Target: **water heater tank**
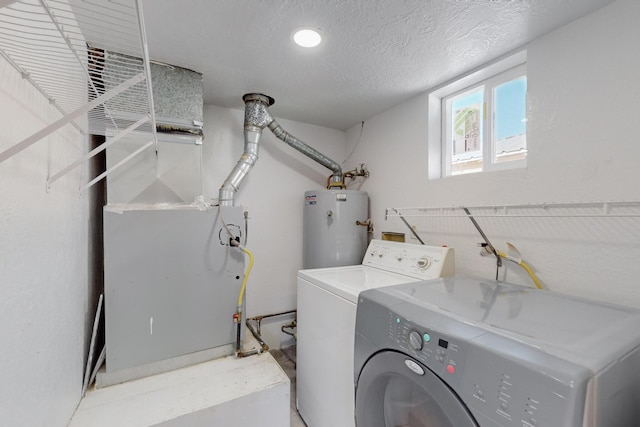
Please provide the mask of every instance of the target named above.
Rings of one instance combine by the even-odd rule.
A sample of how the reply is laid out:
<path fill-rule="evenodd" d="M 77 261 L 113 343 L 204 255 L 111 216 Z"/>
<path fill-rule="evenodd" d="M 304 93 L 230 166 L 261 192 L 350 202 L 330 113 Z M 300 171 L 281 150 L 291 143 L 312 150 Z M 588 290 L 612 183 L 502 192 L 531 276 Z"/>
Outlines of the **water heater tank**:
<path fill-rule="evenodd" d="M 357 225 L 356 221 L 365 222 L 368 218 L 368 196 L 366 192 L 351 190 L 320 190 L 318 191 L 306 191 L 305 196 L 303 234 L 303 268 L 308 269 L 361 264 L 368 242 L 368 231 L 367 226 Z"/>

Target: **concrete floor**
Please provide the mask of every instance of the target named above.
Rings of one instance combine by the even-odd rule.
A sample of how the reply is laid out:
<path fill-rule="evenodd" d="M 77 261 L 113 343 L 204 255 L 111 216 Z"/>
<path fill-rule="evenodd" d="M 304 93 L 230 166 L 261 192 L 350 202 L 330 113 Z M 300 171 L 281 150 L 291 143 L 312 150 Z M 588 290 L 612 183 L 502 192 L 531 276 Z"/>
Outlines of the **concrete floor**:
<path fill-rule="evenodd" d="M 296 347 L 292 346 L 279 350 L 270 350 L 271 354 L 281 367 L 289 378 L 291 386 L 291 390 L 290 394 L 291 398 L 290 407 L 290 427 L 307 427 L 297 411 L 296 406 Z"/>

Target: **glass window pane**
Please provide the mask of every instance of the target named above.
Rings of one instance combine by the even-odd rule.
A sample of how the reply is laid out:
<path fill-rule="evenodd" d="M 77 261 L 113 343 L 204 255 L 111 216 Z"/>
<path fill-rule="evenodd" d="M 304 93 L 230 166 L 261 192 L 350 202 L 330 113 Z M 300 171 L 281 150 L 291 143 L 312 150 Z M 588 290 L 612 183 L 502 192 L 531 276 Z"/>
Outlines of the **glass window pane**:
<path fill-rule="evenodd" d="M 525 76 L 502 84 L 498 86 L 494 89 L 494 127 L 493 131 L 494 154 L 493 163 L 497 163 L 522 159 L 526 158 L 527 147 L 526 146 L 526 101 L 527 81 Z"/>
<path fill-rule="evenodd" d="M 451 115 L 450 129 L 451 139 L 451 174 L 454 175 L 465 173 L 482 171 L 483 121 L 484 88 L 480 87 L 470 92 L 465 93 L 456 97 L 451 100 Z"/>

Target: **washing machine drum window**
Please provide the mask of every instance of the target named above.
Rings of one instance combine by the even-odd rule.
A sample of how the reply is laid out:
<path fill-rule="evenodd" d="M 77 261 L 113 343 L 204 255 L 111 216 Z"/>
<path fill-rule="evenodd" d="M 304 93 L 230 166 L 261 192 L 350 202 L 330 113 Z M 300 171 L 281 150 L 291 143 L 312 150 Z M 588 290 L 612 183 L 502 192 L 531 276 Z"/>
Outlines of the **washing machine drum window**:
<path fill-rule="evenodd" d="M 404 354 L 392 351 L 384 351 L 373 356 L 364 366 L 359 376 L 356 395 L 356 423 L 358 427 L 479 427 L 466 407 L 452 390 L 436 375 L 418 361 Z"/>

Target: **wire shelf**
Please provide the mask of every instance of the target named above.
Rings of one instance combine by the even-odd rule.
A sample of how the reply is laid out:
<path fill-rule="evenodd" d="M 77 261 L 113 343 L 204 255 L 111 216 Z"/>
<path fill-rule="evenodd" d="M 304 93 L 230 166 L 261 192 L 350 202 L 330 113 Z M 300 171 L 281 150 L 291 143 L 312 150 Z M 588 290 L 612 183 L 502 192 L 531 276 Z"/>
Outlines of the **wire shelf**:
<path fill-rule="evenodd" d="M 140 0 L 19 0 L 0 9 L 0 55 L 28 80 L 62 115 L 61 119 L 0 153 L 0 162 L 4 161 L 58 129 L 70 123 L 84 134 L 106 135 L 116 133 L 115 138 L 120 140 L 119 132 L 129 133 L 134 130 L 149 132 L 151 140 L 157 143 L 149 60 Z M 48 185 L 109 145 L 108 140 L 102 149 L 93 152 L 49 178 Z"/>
<path fill-rule="evenodd" d="M 473 217 L 502 218 L 575 218 L 579 217 L 590 218 L 623 217 L 640 218 L 640 201 L 614 201 L 612 202 L 576 202 L 508 205 L 463 206 L 441 207 L 421 207 L 387 208 L 385 212 L 385 219 L 392 217 L 436 218 L 440 217 L 449 218 L 468 218 L 469 214 L 465 213 L 465 208 L 471 210 Z"/>

